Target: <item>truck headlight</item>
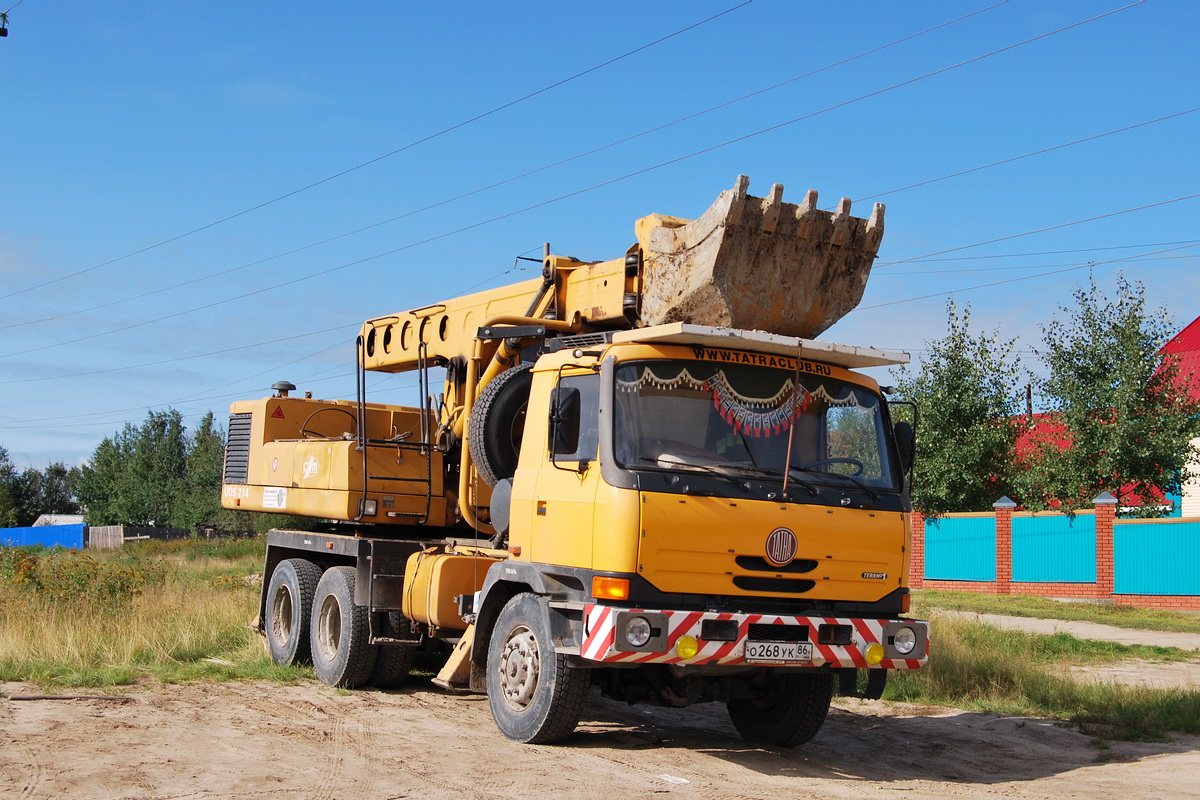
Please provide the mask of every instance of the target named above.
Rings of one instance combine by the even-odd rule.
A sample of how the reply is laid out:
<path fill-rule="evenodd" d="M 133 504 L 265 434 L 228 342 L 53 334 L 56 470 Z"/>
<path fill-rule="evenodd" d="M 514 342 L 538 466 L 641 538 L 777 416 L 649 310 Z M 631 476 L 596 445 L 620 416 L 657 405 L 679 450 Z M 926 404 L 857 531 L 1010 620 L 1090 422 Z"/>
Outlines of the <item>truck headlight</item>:
<path fill-rule="evenodd" d="M 627 621 L 624 631 L 624 637 L 629 645 L 636 648 L 645 646 L 649 641 L 653 634 L 653 630 L 649 621 L 644 617 L 639 616 Z"/>
<path fill-rule="evenodd" d="M 916 646 L 917 638 L 915 631 L 909 627 L 902 627 L 895 632 L 892 644 L 899 653 L 906 655 L 912 652 Z"/>

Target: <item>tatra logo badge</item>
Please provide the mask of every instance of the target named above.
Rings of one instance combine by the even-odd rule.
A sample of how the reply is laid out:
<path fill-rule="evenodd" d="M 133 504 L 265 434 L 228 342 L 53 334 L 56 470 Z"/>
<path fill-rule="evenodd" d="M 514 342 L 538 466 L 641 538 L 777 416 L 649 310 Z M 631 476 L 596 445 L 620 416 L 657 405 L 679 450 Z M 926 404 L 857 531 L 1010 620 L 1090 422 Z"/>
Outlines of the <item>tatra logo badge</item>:
<path fill-rule="evenodd" d="M 766 560 L 772 565 L 780 567 L 787 565 L 796 557 L 798 550 L 798 541 L 794 532 L 786 527 L 781 527 L 772 531 L 766 540 L 765 551 Z"/>

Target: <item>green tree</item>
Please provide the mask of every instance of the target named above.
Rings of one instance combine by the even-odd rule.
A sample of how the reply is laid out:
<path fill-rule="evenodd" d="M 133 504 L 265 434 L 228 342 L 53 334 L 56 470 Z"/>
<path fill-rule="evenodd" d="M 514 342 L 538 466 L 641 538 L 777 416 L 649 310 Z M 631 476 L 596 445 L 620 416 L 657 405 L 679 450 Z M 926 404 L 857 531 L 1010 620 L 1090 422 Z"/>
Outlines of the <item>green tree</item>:
<path fill-rule="evenodd" d="M 22 506 L 23 525 L 32 525 L 42 514 L 79 514 L 79 506 L 76 499 L 78 481 L 81 473 L 78 467 L 69 468 L 60 462 L 54 462 L 41 471 L 31 467 L 24 469 L 17 480 Z"/>
<path fill-rule="evenodd" d="M 224 453 L 224 435 L 211 412 L 205 415 L 189 437 L 176 410 L 150 413 L 139 427 L 130 423 L 98 445 L 91 459 L 78 476 L 78 500 L 86 509 L 86 521 L 92 525 L 155 525 L 193 529 L 201 522 L 215 522 L 223 531 L 264 532 L 273 527 L 313 529 L 318 521 L 310 519 L 221 508 L 220 501 Z"/>
<path fill-rule="evenodd" d="M 928 514 L 988 510 L 1000 496 L 1010 492 L 1008 477 L 1019 427 L 1013 417 L 1019 402 L 1020 370 L 1019 359 L 1014 353 L 1015 340 L 1001 341 L 997 333 L 974 335 L 970 328 L 970 306 L 965 307 L 960 315 L 953 301 L 947 303 L 947 335 L 942 339 L 928 342 L 918 371 L 903 366 L 895 374 L 900 399 L 912 402 L 918 411 L 917 454 L 911 485 L 915 505 Z"/>
<path fill-rule="evenodd" d="M 1191 441 L 1200 435 L 1200 405 L 1193 401 L 1180 379 L 1177 360 L 1160 352 L 1176 328 L 1164 309 L 1151 312 L 1146 309 L 1143 285 L 1118 275 L 1115 295 L 1110 296 L 1096 285 L 1094 278 L 1074 291 L 1075 307 L 1062 307 L 1069 321 L 1056 320 L 1043 327 L 1043 348 L 1037 351 L 1047 373 L 1038 386 L 1050 411 L 1049 424 L 1058 428 L 1056 436 L 1034 436 L 1028 468 L 1020 478 L 1019 500 L 1030 508 L 1090 506 L 1094 497 L 1107 490 L 1123 505 L 1154 497 L 1157 489 L 1178 493 L 1193 451 Z M 1145 513 L 1162 513 L 1151 503 Z"/>
<path fill-rule="evenodd" d="M 22 525 L 22 496 L 19 481 L 19 476 L 15 466 L 12 462 L 6 448 L 0 445 L 0 527 L 17 527 Z"/>
<path fill-rule="evenodd" d="M 213 414 L 209 412 L 201 420 L 188 442 L 183 482 L 177 504 L 172 515 L 173 525 L 192 529 L 200 522 L 221 522 L 220 496 L 224 453 L 224 435 L 215 422 Z"/>
<path fill-rule="evenodd" d="M 170 525 L 177 501 L 182 491 L 186 469 L 186 444 L 181 415 L 172 409 L 164 412 L 150 411 L 140 428 L 127 423 L 121 431 L 100 443 L 89 464 L 83 468 L 79 486 L 79 500 L 86 508 L 86 521 L 93 525 L 127 524 L 132 525 Z"/>

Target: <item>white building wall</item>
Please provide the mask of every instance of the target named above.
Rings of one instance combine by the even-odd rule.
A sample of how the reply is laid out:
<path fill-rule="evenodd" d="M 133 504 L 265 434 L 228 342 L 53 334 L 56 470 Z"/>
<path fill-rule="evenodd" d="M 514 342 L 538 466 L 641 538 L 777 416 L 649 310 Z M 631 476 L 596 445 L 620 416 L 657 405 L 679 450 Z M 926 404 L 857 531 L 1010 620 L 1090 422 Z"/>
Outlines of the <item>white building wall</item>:
<path fill-rule="evenodd" d="M 1188 481 L 1182 485 L 1181 515 L 1185 517 L 1200 517 L 1200 456 L 1193 455 L 1189 470 L 1192 474 Z M 1193 452 L 1200 448 L 1200 438 L 1192 440 Z"/>

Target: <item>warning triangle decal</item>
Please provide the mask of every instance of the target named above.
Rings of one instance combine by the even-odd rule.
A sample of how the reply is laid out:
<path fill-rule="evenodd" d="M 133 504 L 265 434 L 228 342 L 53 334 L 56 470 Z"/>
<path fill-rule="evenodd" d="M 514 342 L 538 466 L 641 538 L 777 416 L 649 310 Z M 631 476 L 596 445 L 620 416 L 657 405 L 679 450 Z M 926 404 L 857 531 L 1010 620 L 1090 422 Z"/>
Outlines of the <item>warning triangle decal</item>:
<path fill-rule="evenodd" d="M 284 411 L 283 413 L 282 407 L 276 407 L 271 416 L 273 418 L 281 419 L 285 418 Z"/>

